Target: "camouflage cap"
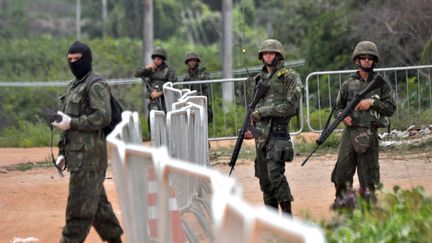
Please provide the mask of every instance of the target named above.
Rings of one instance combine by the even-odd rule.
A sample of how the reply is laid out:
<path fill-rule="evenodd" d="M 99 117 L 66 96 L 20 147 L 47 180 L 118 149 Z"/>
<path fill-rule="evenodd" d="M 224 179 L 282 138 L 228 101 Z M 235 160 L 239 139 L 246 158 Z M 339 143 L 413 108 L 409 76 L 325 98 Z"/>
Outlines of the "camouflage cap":
<path fill-rule="evenodd" d="M 167 52 L 164 48 L 158 47 L 156 48 L 155 48 L 151 56 L 152 60 L 155 56 L 158 56 L 165 60 L 167 60 Z"/>
<path fill-rule="evenodd" d="M 359 55 L 371 55 L 376 57 L 376 62 L 379 62 L 380 58 L 380 56 L 376 44 L 370 41 L 360 41 L 356 46 L 352 54 L 352 58 L 353 62 Z"/>
<path fill-rule="evenodd" d="M 278 41 L 274 39 L 266 39 L 268 40 L 263 41 L 259 50 L 258 56 L 259 60 L 262 60 L 262 56 L 264 52 L 274 52 L 280 54 L 281 58 L 284 59 L 285 57 L 285 52 L 282 44 Z"/>
<path fill-rule="evenodd" d="M 198 54 L 194 52 L 190 52 L 186 54 L 185 59 L 185 64 L 187 64 L 187 62 L 191 59 L 197 59 L 199 63 L 200 62 L 201 62 L 200 58 Z"/>

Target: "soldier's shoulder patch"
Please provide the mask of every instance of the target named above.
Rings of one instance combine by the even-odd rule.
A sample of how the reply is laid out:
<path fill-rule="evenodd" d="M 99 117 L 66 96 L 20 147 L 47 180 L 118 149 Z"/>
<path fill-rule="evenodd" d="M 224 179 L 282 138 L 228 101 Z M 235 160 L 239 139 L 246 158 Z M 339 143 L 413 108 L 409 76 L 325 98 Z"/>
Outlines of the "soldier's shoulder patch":
<path fill-rule="evenodd" d="M 285 67 L 286 68 L 283 68 L 278 71 L 277 71 L 276 76 L 277 78 L 281 78 L 280 77 L 285 75 L 290 72 L 289 68 Z"/>

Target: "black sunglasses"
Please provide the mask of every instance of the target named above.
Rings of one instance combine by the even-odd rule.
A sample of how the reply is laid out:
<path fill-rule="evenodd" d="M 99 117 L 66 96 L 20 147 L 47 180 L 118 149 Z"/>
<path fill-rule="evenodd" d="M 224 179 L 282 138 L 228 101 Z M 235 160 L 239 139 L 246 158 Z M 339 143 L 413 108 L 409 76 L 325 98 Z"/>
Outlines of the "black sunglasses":
<path fill-rule="evenodd" d="M 362 60 L 367 60 L 365 59 L 370 60 L 375 60 L 375 57 L 373 56 L 366 55 L 362 56 L 359 56 L 359 59 Z"/>

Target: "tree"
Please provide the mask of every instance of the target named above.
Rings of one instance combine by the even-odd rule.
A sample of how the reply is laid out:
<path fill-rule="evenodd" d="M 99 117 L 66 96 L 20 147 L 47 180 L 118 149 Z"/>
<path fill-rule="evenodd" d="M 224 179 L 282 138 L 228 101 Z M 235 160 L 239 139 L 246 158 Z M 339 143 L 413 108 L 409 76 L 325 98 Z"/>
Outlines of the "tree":
<path fill-rule="evenodd" d="M 386 1 L 380 0 L 359 7 L 360 9 L 354 16 L 352 36 L 356 39 L 361 40 L 370 40 L 376 42 L 379 48 L 384 66 L 417 65 L 420 61 L 421 54 L 430 39 L 432 35 L 432 14 L 432 5 L 430 0 L 400 0 Z"/>

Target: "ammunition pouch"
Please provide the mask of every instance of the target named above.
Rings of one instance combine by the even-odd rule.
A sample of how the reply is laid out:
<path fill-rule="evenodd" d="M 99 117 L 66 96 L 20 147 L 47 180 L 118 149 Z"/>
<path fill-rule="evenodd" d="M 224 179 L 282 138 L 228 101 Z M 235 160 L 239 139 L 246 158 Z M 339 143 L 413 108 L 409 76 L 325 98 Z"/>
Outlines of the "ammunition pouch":
<path fill-rule="evenodd" d="M 277 161 L 281 161 L 290 162 L 293 160 L 294 152 L 293 147 L 288 130 L 288 123 L 286 118 L 273 118 L 272 123 L 270 135 L 269 150 L 270 150 L 269 157 Z"/>

